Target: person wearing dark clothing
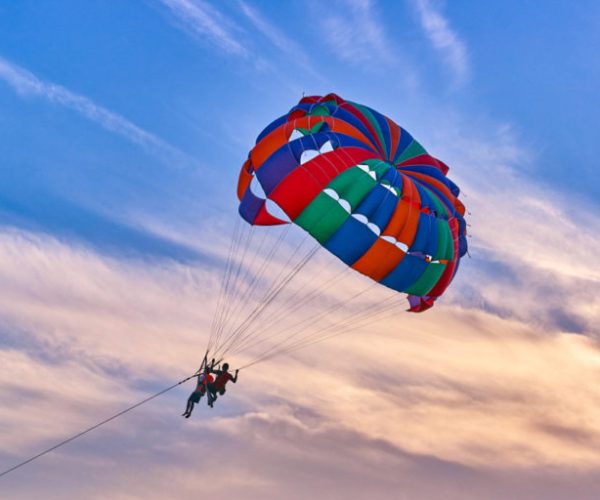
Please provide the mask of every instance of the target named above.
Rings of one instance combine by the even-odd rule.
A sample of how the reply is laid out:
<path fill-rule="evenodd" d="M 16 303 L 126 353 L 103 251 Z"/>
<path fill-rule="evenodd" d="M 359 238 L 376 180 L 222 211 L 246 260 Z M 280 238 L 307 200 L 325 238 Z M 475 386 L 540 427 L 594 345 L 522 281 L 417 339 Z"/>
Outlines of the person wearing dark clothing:
<path fill-rule="evenodd" d="M 198 375 L 198 380 L 196 388 L 193 392 L 188 399 L 186 409 L 182 416 L 189 418 L 193 410 L 195 404 L 199 403 L 200 399 L 203 397 L 206 392 L 207 383 L 208 384 L 214 383 L 214 377 L 210 373 L 210 369 L 207 367 L 203 372 Z"/>
<path fill-rule="evenodd" d="M 231 381 L 236 384 L 239 370 L 235 370 L 235 375 L 233 375 L 228 371 L 229 367 L 228 363 L 224 363 L 221 370 L 211 370 L 216 376 L 214 382 L 207 383 L 208 399 L 208 405 L 212 408 L 217 398 L 217 394 L 224 395 L 226 391 L 225 387 L 228 382 Z"/>

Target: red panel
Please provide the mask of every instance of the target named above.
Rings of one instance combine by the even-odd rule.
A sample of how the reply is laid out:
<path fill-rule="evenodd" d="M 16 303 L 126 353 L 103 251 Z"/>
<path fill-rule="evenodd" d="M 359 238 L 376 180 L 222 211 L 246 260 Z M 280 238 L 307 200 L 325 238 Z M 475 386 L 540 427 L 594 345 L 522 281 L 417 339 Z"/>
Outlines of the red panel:
<path fill-rule="evenodd" d="M 373 152 L 358 147 L 348 147 L 346 148 L 339 148 L 332 152 L 320 155 L 303 165 L 298 167 L 282 180 L 279 184 L 271 193 L 269 197 L 279 205 L 292 220 L 296 218 L 309 203 L 326 187 L 328 183 L 343 171 L 365 160 L 373 157 Z"/>
<path fill-rule="evenodd" d="M 433 166 L 437 168 L 445 174 L 447 173 L 448 169 L 447 165 L 430 155 L 426 154 L 422 154 L 406 160 L 396 165 L 399 167 L 405 166 L 424 165 L 429 165 Z"/>
<path fill-rule="evenodd" d="M 401 130 L 399 126 L 391 120 L 389 118 L 385 117 L 389 127 L 391 136 L 391 141 L 389 157 L 390 162 L 395 156 L 397 148 L 399 141 Z"/>
<path fill-rule="evenodd" d="M 255 225 L 277 225 L 286 224 L 290 222 L 282 220 L 268 213 L 266 209 L 266 204 L 263 204 L 255 219 L 253 223 Z"/>

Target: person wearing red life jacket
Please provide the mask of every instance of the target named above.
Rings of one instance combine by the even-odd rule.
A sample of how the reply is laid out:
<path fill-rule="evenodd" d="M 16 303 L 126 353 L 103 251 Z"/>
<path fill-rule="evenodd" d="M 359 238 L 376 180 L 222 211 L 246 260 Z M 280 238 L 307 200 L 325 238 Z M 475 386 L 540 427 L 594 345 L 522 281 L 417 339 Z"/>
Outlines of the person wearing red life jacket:
<path fill-rule="evenodd" d="M 228 363 L 224 363 L 221 370 L 211 370 L 216 376 L 214 382 L 207 383 L 208 397 L 208 405 L 212 407 L 217 398 L 217 394 L 224 395 L 226 391 L 225 387 L 228 382 L 231 381 L 236 384 L 239 370 L 235 370 L 235 375 L 233 375 L 228 371 L 229 367 Z"/>
<path fill-rule="evenodd" d="M 186 418 L 190 417 L 193 410 L 195 404 L 199 402 L 206 392 L 207 384 L 211 384 L 215 381 L 214 376 L 210 374 L 211 369 L 207 366 L 204 371 L 198 374 L 198 378 L 197 385 L 194 391 L 188 399 L 186 409 L 182 415 Z"/>

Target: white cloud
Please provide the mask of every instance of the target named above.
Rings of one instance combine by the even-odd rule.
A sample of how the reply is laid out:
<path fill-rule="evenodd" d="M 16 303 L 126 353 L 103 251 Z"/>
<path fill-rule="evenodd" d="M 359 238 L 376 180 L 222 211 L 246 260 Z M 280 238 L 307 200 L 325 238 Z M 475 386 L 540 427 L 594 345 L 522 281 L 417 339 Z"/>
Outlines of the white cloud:
<path fill-rule="evenodd" d="M 270 73 L 284 85 L 286 89 L 294 94 L 302 93 L 302 87 L 296 79 L 290 79 L 288 74 L 277 67 L 275 63 L 262 56 L 259 51 L 252 48 L 253 44 L 247 36 L 245 30 L 232 19 L 209 3 L 202 0 L 157 0 L 168 8 L 175 22 L 175 26 L 196 40 L 207 39 L 222 50 L 225 54 L 233 55 L 252 65 L 253 69 L 259 73 Z M 270 25 L 253 9 L 246 7 L 244 12 L 257 28 L 262 31 L 272 42 L 276 40 L 280 50 L 295 50 L 298 55 L 298 49 L 292 42 L 286 39 Z M 249 79 L 250 85 L 261 85 L 254 79 Z"/>
<path fill-rule="evenodd" d="M 550 467 L 561 480 L 557 491 L 567 491 L 568 477 L 576 468 L 584 491 L 592 491 L 590 475 L 599 465 L 598 385 L 581 383 L 593 379 L 600 365 L 600 353 L 592 340 L 581 336 L 548 335 L 515 321 L 441 304 L 425 315 L 402 314 L 364 332 L 345 336 L 289 358 L 279 358 L 241 373 L 239 381 L 210 414 L 203 404 L 189 421 L 179 417 L 189 386 L 184 387 L 33 463 L 10 476 L 7 491 L 13 496 L 37 496 L 42 489 L 51 491 L 50 498 L 87 497 L 181 497 L 200 489 L 210 495 L 227 490 L 251 498 L 280 498 L 288 490 L 299 499 L 308 491 L 332 498 L 348 498 L 352 493 L 383 499 L 398 487 L 412 498 L 434 498 L 441 485 L 461 498 L 480 498 L 486 488 L 501 489 L 508 477 L 519 478 L 532 488 L 528 498 L 551 498 L 539 476 Z M 3 449 L 2 464 L 8 466 L 146 396 L 139 381 L 152 380 L 161 386 L 184 375 L 186 367 L 194 367 L 205 340 L 219 276 L 213 271 L 170 263 L 119 261 L 55 239 L 5 228 L 0 238 L 0 280 L 3 300 L 0 305 L 5 348 L 0 353 L 0 384 L 3 401 L 11 401 L 0 410 L 0 422 L 11 437 Z M 516 498 L 525 486 L 520 482 L 508 481 Z M 477 485 L 465 495 L 461 479 Z M 426 479 L 434 473 L 437 479 L 430 489 Z"/>
<path fill-rule="evenodd" d="M 72 92 L 64 87 L 51 82 L 44 81 L 29 71 L 5 59 L 0 58 L 0 78 L 6 82 L 20 95 L 26 97 L 39 97 L 56 104 L 72 110 L 108 131 L 124 138 L 128 141 L 142 147 L 150 153 L 155 154 L 164 161 L 170 164 L 187 165 L 197 163 L 187 155 L 155 135 L 137 126 L 118 114 L 100 106 L 87 97 Z"/>
<path fill-rule="evenodd" d="M 457 84 L 463 84 L 469 77 L 470 71 L 466 46 L 459 36 L 451 27 L 449 22 L 433 4 L 430 0 L 413 0 L 412 2 L 419 16 L 422 28 L 435 49 L 442 55 L 444 62 L 452 71 Z"/>
<path fill-rule="evenodd" d="M 342 60 L 358 64 L 373 63 L 393 62 L 395 57 L 392 51 L 392 45 L 375 11 L 375 6 L 371 0 L 345 0 L 336 5 L 331 5 L 329 10 L 325 11 L 321 14 L 323 26 L 322 34 L 336 55 Z"/>
<path fill-rule="evenodd" d="M 509 127 L 503 126 L 494 131 L 478 130 L 441 109 L 440 115 L 432 118 L 439 126 L 432 126 L 430 151 L 452 166 L 449 175 L 463 190 L 462 200 L 472 215 L 468 215 L 471 253 L 472 258 L 465 257 L 455 282 L 447 295 L 460 303 L 470 302 L 468 295 L 474 292 L 481 301 L 478 306 L 555 331 L 574 331 L 598 336 L 597 324 L 600 319 L 600 275 L 594 263 L 600 244 L 596 236 L 600 231 L 599 207 L 593 201 L 580 198 L 571 193 L 561 193 L 538 181 L 534 167 L 535 158 L 529 150 L 520 145 Z"/>
<path fill-rule="evenodd" d="M 176 18 L 184 29 L 194 36 L 206 37 L 223 50 L 236 55 L 245 57 L 249 54 L 246 49 L 238 40 L 234 31 L 238 28 L 216 8 L 212 5 L 201 0 L 160 0 L 171 12 Z"/>
<path fill-rule="evenodd" d="M 281 51 L 287 54 L 292 58 L 290 62 L 296 63 L 303 67 L 313 75 L 319 75 L 312 66 L 309 56 L 306 53 L 295 41 L 288 37 L 277 28 L 266 20 L 257 9 L 252 7 L 242 0 L 239 0 L 239 4 L 243 12 L 255 27 L 259 31 Z"/>

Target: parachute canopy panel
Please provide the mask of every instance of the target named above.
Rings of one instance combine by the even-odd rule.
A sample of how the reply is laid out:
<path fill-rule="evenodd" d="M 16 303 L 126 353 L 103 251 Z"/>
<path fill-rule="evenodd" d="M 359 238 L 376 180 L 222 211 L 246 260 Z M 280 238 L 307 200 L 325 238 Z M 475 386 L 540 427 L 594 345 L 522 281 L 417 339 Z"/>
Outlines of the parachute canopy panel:
<path fill-rule="evenodd" d="M 467 252 L 465 208 L 459 198 L 460 189 L 447 176 L 448 166 L 428 153 L 409 133 L 387 117 L 368 107 L 345 100 L 334 94 L 305 97 L 285 115 L 277 119 L 264 129 L 242 167 L 238 181 L 239 213 L 250 225 L 275 225 L 293 222 L 309 233 L 325 248 L 353 269 L 390 288 L 411 295 L 410 310 L 416 312 L 428 309 L 450 284 L 458 268 L 458 261 Z"/>

